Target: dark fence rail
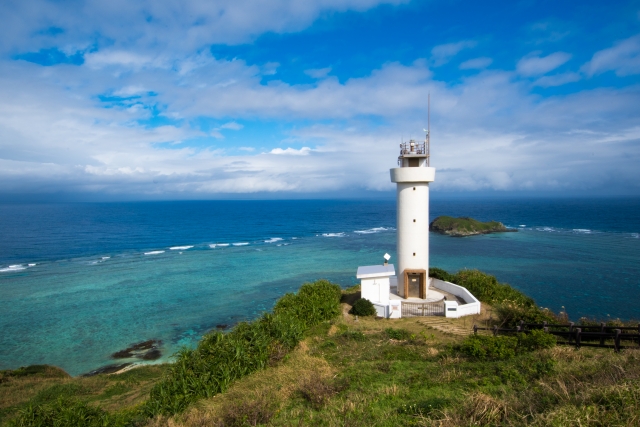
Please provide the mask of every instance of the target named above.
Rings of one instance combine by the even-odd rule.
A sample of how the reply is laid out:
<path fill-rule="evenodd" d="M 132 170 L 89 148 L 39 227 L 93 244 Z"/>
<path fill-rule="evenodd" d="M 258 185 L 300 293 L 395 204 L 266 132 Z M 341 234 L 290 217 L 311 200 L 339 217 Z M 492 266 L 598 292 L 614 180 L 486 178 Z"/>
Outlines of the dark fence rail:
<path fill-rule="evenodd" d="M 401 317 L 439 316 L 444 316 L 444 302 L 424 303 L 419 303 L 401 302 Z"/>
<path fill-rule="evenodd" d="M 558 344 L 572 344 L 577 347 L 586 346 L 612 348 L 617 352 L 624 348 L 631 348 L 631 346 L 622 346 L 621 341 L 637 341 L 640 348 L 640 324 L 636 327 L 627 327 L 605 326 L 604 322 L 599 325 L 581 325 L 577 328 L 573 322 L 566 324 L 548 324 L 545 322 L 541 324 L 530 324 L 522 322 L 515 328 L 499 328 L 495 326 L 492 328 L 484 328 L 474 325 L 474 335 L 480 330 L 491 331 L 495 337 L 500 333 L 526 333 L 536 329 L 541 329 L 545 332 L 558 337 L 562 337 L 567 339 L 567 341 L 559 341 Z M 605 343 L 613 339 L 613 344 L 607 344 Z M 637 331 L 637 333 L 631 333 L 626 331 Z M 588 342 L 589 341 L 598 341 L 598 343 Z M 596 330 L 595 332 L 588 330 Z"/>

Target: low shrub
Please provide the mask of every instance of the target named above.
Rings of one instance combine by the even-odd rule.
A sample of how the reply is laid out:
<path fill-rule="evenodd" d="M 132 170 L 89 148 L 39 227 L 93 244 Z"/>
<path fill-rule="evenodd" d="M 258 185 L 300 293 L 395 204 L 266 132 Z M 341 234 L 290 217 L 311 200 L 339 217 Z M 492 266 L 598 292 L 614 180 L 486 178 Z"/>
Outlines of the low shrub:
<path fill-rule="evenodd" d="M 504 301 L 494 305 L 494 312 L 497 316 L 498 320 L 503 328 L 514 328 L 521 320 L 527 323 L 532 323 L 541 324 L 544 322 L 551 324 L 559 323 L 559 320 L 554 313 L 547 309 L 542 309 L 536 306 L 532 306 L 524 305 L 514 301 Z"/>
<path fill-rule="evenodd" d="M 481 301 L 490 304 L 500 303 L 504 301 L 510 301 L 525 307 L 535 307 L 534 300 L 507 284 L 503 284 L 498 282 L 495 276 L 490 275 L 477 270 L 468 270 L 464 269 L 456 273 L 452 278 L 453 282 L 468 289 L 477 298 Z"/>
<path fill-rule="evenodd" d="M 38 426 L 47 427 L 118 427 L 128 425 L 135 421 L 133 418 L 125 416 L 111 415 L 102 409 L 89 405 L 85 402 L 73 399 L 65 398 L 60 398 L 52 402 L 38 405 L 31 404 L 20 410 L 17 416 L 7 424 L 11 427 L 34 427 Z"/>
<path fill-rule="evenodd" d="M 455 275 L 451 274 L 444 270 L 439 268 L 433 267 L 429 269 L 429 277 L 438 279 L 444 281 L 449 282 L 453 282 L 455 279 Z"/>
<path fill-rule="evenodd" d="M 556 340 L 555 336 L 545 332 L 542 330 L 533 330 L 527 333 L 517 333 L 518 347 L 518 351 L 534 351 L 539 349 L 550 348 L 556 346 Z"/>
<path fill-rule="evenodd" d="M 492 336 L 473 335 L 465 339 L 458 349 L 464 354 L 473 358 L 481 360 L 494 360 L 509 359 L 514 357 L 516 353 L 516 348 L 519 340 L 515 337 L 501 336 L 496 337 Z"/>
<path fill-rule="evenodd" d="M 276 414 L 280 404 L 274 396 L 260 396 L 251 400 L 235 401 L 225 406 L 220 416 L 219 425 L 226 427 L 239 427 L 263 425 L 269 422 Z"/>
<path fill-rule="evenodd" d="M 359 298 L 353 305 L 349 313 L 354 315 L 363 316 L 372 316 L 378 314 L 373 304 L 368 300 L 364 298 Z"/>
<path fill-rule="evenodd" d="M 313 378 L 309 378 L 309 379 L 301 383 L 298 389 L 299 394 L 315 409 L 318 410 L 324 406 L 331 397 L 343 390 L 347 387 L 346 382 L 337 382 L 331 379 Z"/>
<path fill-rule="evenodd" d="M 358 331 L 350 331 L 348 330 L 341 333 L 340 336 L 341 337 L 348 340 L 359 341 L 366 341 L 366 337 L 362 332 Z"/>
<path fill-rule="evenodd" d="M 404 329 L 400 329 L 388 328 L 384 330 L 386 331 L 385 332 L 389 338 L 397 340 L 409 340 L 412 336 L 410 332 Z"/>

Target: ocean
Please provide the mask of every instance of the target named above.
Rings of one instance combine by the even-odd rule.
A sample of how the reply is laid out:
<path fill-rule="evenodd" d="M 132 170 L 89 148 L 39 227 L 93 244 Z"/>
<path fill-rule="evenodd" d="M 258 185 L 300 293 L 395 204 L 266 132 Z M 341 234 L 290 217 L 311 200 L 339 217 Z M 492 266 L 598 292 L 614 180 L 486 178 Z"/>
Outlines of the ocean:
<path fill-rule="evenodd" d="M 75 376 L 115 362 L 109 355 L 132 344 L 150 339 L 162 340 L 163 362 L 183 346 L 194 346 L 203 334 L 219 325 L 232 325 L 267 311 L 282 294 L 296 290 L 302 283 L 325 277 L 346 287 L 357 283 L 355 273 L 358 266 L 381 263 L 386 251 L 395 259 L 395 200 L 388 198 L 379 200 L 217 201 L 39 204 L 0 204 L 0 370 L 35 364 L 53 364 Z M 539 305 L 558 311 L 564 307 L 572 319 L 583 317 L 639 319 L 637 302 L 640 298 L 640 198 L 440 200 L 435 194 L 431 202 L 431 218 L 441 215 L 463 216 L 500 221 L 520 232 L 456 238 L 430 233 L 431 265 L 453 272 L 463 268 L 476 268 L 490 273 L 533 297 Z"/>

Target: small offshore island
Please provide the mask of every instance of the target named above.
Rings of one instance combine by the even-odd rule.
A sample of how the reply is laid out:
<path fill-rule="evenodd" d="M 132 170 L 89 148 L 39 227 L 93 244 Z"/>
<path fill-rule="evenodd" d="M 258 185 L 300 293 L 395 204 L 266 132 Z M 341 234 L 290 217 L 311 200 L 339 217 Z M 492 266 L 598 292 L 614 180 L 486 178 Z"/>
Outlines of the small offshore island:
<path fill-rule="evenodd" d="M 482 234 L 487 234 L 501 232 L 517 232 L 517 229 L 509 228 L 505 227 L 501 222 L 495 221 L 482 222 L 469 217 L 462 217 L 456 218 L 448 216 L 439 216 L 430 223 L 429 230 L 454 237 L 463 237 Z"/>

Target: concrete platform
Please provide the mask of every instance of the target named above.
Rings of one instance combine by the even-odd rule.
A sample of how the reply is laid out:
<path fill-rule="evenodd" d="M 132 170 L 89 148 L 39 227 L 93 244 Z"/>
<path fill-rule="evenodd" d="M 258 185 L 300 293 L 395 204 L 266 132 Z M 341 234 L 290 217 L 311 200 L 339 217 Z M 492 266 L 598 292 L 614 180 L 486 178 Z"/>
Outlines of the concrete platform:
<path fill-rule="evenodd" d="M 460 304 L 465 304 L 466 302 L 462 299 L 450 293 L 436 288 L 432 286 L 427 290 L 427 298 L 423 299 L 412 297 L 408 298 L 404 298 L 398 295 L 397 288 L 392 286 L 390 290 L 389 300 L 399 300 L 404 302 L 419 303 L 430 303 L 444 301 L 446 296 L 447 301 L 456 301 Z"/>
<path fill-rule="evenodd" d="M 404 298 L 398 295 L 397 291 L 397 287 L 391 287 L 389 296 L 390 300 L 399 300 L 404 302 L 421 303 L 431 303 L 436 302 L 443 301 L 445 296 L 441 291 L 438 291 L 433 288 L 429 288 L 427 292 L 427 298 L 424 299 L 412 297 L 408 298 Z"/>

